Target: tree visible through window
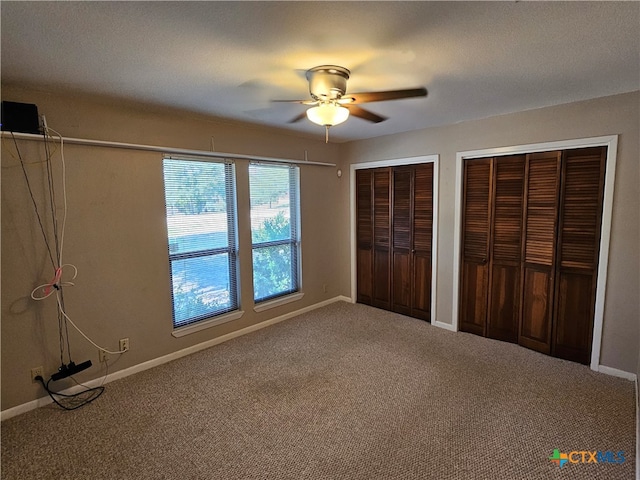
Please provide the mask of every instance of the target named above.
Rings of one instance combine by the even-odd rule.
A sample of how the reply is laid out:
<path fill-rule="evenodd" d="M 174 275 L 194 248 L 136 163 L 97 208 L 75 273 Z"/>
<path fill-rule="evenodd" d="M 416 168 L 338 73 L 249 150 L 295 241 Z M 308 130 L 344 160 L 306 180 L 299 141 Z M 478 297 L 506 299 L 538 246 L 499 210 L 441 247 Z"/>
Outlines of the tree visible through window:
<path fill-rule="evenodd" d="M 237 252 L 234 177 L 233 164 L 166 158 L 163 163 L 164 173 L 169 256 L 171 271 L 174 327 L 179 327 L 237 309 L 238 303 L 236 272 L 236 260 Z"/>
<path fill-rule="evenodd" d="M 298 216 L 298 188 L 299 168 L 294 166 L 255 164 L 251 164 L 249 168 L 253 269 L 254 301 L 259 302 L 299 291 L 298 259 L 299 255 Z"/>

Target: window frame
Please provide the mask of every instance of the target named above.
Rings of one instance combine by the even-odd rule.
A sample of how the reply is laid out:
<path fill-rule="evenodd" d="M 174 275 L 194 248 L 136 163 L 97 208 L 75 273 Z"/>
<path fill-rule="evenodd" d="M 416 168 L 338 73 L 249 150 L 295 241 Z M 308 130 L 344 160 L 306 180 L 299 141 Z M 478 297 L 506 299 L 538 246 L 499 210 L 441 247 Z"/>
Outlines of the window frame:
<path fill-rule="evenodd" d="M 164 169 L 166 160 L 190 162 L 224 164 L 227 233 L 227 245 L 223 247 L 211 248 L 205 248 L 188 252 L 171 253 L 171 246 L 167 222 L 167 246 L 169 266 L 169 284 L 171 295 L 172 323 L 173 329 L 172 335 L 178 337 L 233 320 L 240 318 L 244 313 L 241 309 L 241 299 L 238 233 L 238 220 L 237 197 L 235 163 L 228 159 L 215 159 L 186 156 L 163 155 L 163 176 L 165 203 L 165 218 L 168 222 L 167 209 L 167 187 Z M 215 312 L 210 312 L 192 317 L 176 324 L 175 292 L 173 282 L 173 262 L 197 258 L 214 257 L 225 253 L 228 259 L 229 293 L 231 300 L 231 306 Z"/>
<path fill-rule="evenodd" d="M 252 260 L 251 265 L 253 279 L 252 283 L 253 289 L 254 311 L 259 312 L 301 299 L 305 295 L 302 291 L 302 250 L 300 216 L 300 166 L 296 164 L 287 164 L 253 161 L 248 166 L 269 167 L 276 166 L 289 169 L 289 217 L 291 234 L 289 238 L 281 240 L 253 243 L 253 225 L 251 225 L 251 250 Z M 258 299 L 256 299 L 254 261 L 254 251 L 281 245 L 289 245 L 291 253 L 291 262 L 295 264 L 291 269 L 295 282 L 295 288 L 279 293 Z M 249 199 L 250 211 L 252 197 L 250 175 L 249 176 Z"/>

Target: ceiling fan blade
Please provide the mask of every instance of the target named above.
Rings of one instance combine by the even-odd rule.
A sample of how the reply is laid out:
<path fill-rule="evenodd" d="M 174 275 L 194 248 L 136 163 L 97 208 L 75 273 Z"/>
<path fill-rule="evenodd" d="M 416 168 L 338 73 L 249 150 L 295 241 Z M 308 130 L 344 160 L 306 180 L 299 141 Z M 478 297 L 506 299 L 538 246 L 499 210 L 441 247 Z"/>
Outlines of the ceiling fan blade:
<path fill-rule="evenodd" d="M 383 117 L 374 113 L 352 104 L 349 104 L 344 106 L 349 110 L 350 114 L 356 117 L 375 123 L 379 123 L 386 120 L 388 117 Z"/>
<path fill-rule="evenodd" d="M 305 118 L 306 118 L 306 111 L 303 112 L 290 120 L 289 121 L 288 123 L 295 123 Z"/>
<path fill-rule="evenodd" d="M 351 99 L 351 104 L 367 103 L 372 102 L 384 101 L 400 99 L 427 96 L 427 89 L 422 87 L 421 88 L 398 90 L 374 92 L 350 93 L 343 96 L 341 100 L 346 99 Z"/>
<path fill-rule="evenodd" d="M 318 103 L 317 101 L 311 100 L 271 100 L 271 102 L 278 103 L 295 103 L 307 105 L 314 105 Z"/>

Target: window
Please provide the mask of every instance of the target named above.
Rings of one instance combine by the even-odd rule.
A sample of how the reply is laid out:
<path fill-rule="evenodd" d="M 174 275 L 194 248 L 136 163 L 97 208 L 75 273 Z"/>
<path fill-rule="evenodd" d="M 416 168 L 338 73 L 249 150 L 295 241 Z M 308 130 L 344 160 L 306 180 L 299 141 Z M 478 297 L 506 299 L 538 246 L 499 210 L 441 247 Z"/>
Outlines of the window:
<path fill-rule="evenodd" d="M 267 165 L 254 163 L 249 166 L 253 271 L 254 299 L 257 303 L 296 292 L 300 289 L 299 262 L 299 231 L 298 224 L 299 196 L 298 192 L 299 176 L 299 167 L 294 166 L 271 164 Z"/>
<path fill-rule="evenodd" d="M 166 158 L 163 162 L 169 254 L 171 278 L 174 328 L 185 326 L 238 309 L 237 256 L 234 173 L 234 165 L 228 162 L 224 163 Z"/>

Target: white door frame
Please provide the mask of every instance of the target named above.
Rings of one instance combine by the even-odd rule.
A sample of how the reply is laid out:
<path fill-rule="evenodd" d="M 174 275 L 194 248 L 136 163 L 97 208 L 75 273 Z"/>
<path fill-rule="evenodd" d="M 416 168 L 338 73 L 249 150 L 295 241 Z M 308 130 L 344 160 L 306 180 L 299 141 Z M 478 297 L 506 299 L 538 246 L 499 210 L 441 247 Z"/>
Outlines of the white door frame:
<path fill-rule="evenodd" d="M 437 325 L 436 316 L 437 308 L 437 299 L 436 295 L 437 285 L 436 277 L 437 271 L 438 206 L 439 164 L 439 155 L 427 155 L 412 157 L 350 164 L 350 232 L 351 254 L 351 300 L 354 304 L 357 299 L 357 255 L 356 232 L 356 176 L 355 171 L 361 169 L 370 169 L 382 167 L 388 167 L 428 163 L 433 163 L 433 209 L 432 232 L 432 246 L 431 315 L 431 320 L 432 324 Z"/>
<path fill-rule="evenodd" d="M 461 216 L 462 204 L 463 162 L 467 159 L 539 152 L 543 151 L 600 146 L 608 147 L 607 152 L 600 245 L 596 289 L 596 295 L 590 368 L 595 371 L 599 370 L 608 264 L 609 254 L 614 187 L 616 168 L 618 135 L 577 139 L 469 151 L 457 152 L 456 159 L 454 235 L 454 249 L 453 270 L 454 268 L 452 323 L 454 330 L 458 331 L 459 300 L 462 220 Z"/>

